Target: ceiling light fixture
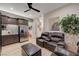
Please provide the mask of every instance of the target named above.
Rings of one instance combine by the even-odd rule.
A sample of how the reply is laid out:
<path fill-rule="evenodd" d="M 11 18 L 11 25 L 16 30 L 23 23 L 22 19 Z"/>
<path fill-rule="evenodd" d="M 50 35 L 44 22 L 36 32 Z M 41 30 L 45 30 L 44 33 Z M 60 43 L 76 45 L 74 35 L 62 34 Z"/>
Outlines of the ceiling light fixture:
<path fill-rule="evenodd" d="M 10 8 L 12 10 L 15 8 Z"/>

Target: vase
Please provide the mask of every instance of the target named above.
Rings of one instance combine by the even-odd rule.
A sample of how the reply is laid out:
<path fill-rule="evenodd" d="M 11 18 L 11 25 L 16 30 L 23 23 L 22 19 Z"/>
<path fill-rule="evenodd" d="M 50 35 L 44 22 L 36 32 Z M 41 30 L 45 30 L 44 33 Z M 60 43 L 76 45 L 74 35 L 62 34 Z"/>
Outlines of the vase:
<path fill-rule="evenodd" d="M 67 34 L 65 34 L 65 40 L 67 47 L 67 49 L 75 53 L 77 53 L 77 47 L 78 49 L 77 44 L 77 43 L 79 40 L 79 35 Z"/>

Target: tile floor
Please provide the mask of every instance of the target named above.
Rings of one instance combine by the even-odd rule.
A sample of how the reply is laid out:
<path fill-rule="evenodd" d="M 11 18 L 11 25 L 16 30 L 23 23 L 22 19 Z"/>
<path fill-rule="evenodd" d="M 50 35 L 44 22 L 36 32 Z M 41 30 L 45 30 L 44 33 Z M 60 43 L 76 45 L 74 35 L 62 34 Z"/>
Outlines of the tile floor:
<path fill-rule="evenodd" d="M 22 56 L 21 53 L 21 46 L 28 43 L 33 43 L 34 44 L 39 47 L 38 45 L 36 45 L 36 40 L 34 39 L 21 43 L 15 43 L 10 45 L 4 46 L 2 48 L 1 56 Z M 44 48 L 42 48 L 40 47 L 42 50 L 42 56 L 50 56 L 52 52 L 51 52 L 48 50 Z"/>

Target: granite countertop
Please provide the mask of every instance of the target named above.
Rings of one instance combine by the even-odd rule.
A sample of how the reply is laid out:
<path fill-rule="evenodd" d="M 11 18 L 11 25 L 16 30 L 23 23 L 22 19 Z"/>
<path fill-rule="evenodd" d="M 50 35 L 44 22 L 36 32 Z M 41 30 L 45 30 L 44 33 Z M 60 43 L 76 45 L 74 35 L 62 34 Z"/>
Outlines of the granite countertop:
<path fill-rule="evenodd" d="M 6 31 L 2 31 L 2 35 L 18 35 L 18 33 L 15 33 Z"/>

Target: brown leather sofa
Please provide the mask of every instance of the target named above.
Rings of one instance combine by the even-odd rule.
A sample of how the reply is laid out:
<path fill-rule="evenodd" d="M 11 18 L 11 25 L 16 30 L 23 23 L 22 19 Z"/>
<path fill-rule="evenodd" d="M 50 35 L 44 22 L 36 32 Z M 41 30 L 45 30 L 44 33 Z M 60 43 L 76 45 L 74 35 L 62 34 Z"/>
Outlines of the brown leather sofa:
<path fill-rule="evenodd" d="M 40 46 L 49 50 L 53 52 L 57 46 L 64 48 L 65 48 L 66 45 L 64 39 L 64 33 L 60 32 L 56 32 L 52 31 L 54 32 L 45 32 L 41 34 L 41 37 L 36 38 L 36 43 Z"/>

